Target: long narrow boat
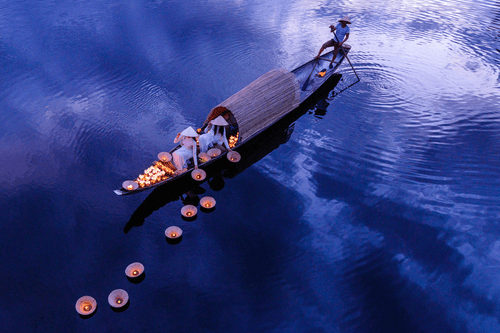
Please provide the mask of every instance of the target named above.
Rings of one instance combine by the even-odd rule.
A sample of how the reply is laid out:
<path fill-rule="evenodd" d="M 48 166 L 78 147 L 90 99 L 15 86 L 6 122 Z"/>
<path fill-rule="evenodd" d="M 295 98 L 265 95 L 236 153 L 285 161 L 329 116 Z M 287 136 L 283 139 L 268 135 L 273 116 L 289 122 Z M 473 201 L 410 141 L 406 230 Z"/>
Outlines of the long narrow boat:
<path fill-rule="evenodd" d="M 203 125 L 221 115 L 228 119 L 231 130 L 229 142 L 232 151 L 237 152 L 241 146 L 278 121 L 304 103 L 327 82 L 332 75 L 338 71 L 340 65 L 346 57 L 343 52 L 339 52 L 332 68 L 328 68 L 334 53 L 331 51 L 298 67 L 291 71 L 281 69 L 273 70 L 263 75 L 212 109 L 208 115 Z M 194 166 L 188 166 L 188 170 L 177 171 L 171 161 L 163 161 L 160 154 L 159 159 L 134 180 L 124 182 L 121 188 L 114 191 L 117 195 L 126 195 L 136 193 L 159 186 L 184 180 L 190 178 L 203 180 L 203 177 L 193 177 Z M 212 156 L 199 159 L 199 169 L 208 171 L 216 167 L 218 161 L 230 159 L 227 151 L 221 146 Z M 344 49 L 347 55 L 351 47 L 344 44 Z M 170 151 L 168 155 L 181 147 L 179 145 Z"/>
<path fill-rule="evenodd" d="M 210 182 L 208 186 L 214 191 L 222 190 L 227 180 L 234 178 L 272 152 L 288 142 L 295 128 L 295 121 L 308 112 L 318 117 L 323 116 L 326 112 L 325 108 L 340 89 L 336 89 L 342 78 L 342 74 L 336 72 L 304 103 L 281 119 L 253 138 L 238 146 L 238 151 L 243 157 L 239 163 L 231 163 L 223 159 L 213 166 L 214 171 L 207 172 L 207 178 Z M 183 182 L 173 182 L 168 185 L 154 188 L 136 209 L 124 227 L 124 233 L 128 233 L 133 228 L 142 226 L 148 217 L 168 204 L 180 200 L 185 204 L 183 196 L 190 194 L 194 197 L 204 192 L 204 188 L 190 178 Z"/>

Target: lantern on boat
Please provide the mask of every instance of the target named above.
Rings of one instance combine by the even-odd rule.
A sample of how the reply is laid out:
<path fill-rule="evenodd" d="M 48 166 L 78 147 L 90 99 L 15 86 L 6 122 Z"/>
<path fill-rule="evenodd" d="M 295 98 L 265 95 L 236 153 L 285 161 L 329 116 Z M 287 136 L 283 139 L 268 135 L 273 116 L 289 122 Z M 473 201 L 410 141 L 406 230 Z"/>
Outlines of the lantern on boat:
<path fill-rule="evenodd" d="M 207 151 L 207 154 L 212 158 L 219 156 L 221 154 L 221 150 L 217 148 L 212 148 Z"/>
<path fill-rule="evenodd" d="M 144 271 L 144 267 L 141 263 L 137 262 L 131 263 L 133 264 L 128 265 L 125 271 L 126 276 L 130 278 L 136 278 L 142 275 Z"/>
<path fill-rule="evenodd" d="M 122 182 L 122 187 L 127 190 L 131 191 L 136 190 L 139 186 L 139 184 L 137 182 L 129 180 Z"/>
<path fill-rule="evenodd" d="M 191 205 L 186 205 L 181 209 L 181 213 L 184 217 L 188 218 L 192 218 L 192 217 L 196 216 L 197 212 L 197 208 L 195 206 Z"/>
<path fill-rule="evenodd" d="M 200 169 L 196 169 L 191 172 L 191 176 L 194 180 L 199 181 L 203 181 L 206 177 L 206 172 L 204 170 Z"/>
<path fill-rule="evenodd" d="M 241 156 L 238 152 L 234 151 L 230 151 L 226 156 L 227 156 L 228 160 L 234 163 L 239 162 L 241 160 Z"/>
<path fill-rule="evenodd" d="M 86 316 L 90 315 L 96 311 L 97 307 L 97 303 L 96 301 L 93 297 L 89 296 L 83 296 L 77 300 L 75 307 L 77 312 L 81 315 Z"/>
<path fill-rule="evenodd" d="M 114 308 L 120 308 L 124 306 L 128 303 L 129 299 L 129 295 L 128 294 L 125 290 L 121 289 L 116 289 L 111 292 L 108 297 L 108 303 Z"/>
<path fill-rule="evenodd" d="M 182 232 L 183 233 L 182 229 L 176 226 L 170 226 L 172 227 L 168 227 L 165 231 L 165 236 L 170 239 L 176 239 L 182 236 Z"/>
<path fill-rule="evenodd" d="M 234 148 L 235 147 L 237 142 L 238 142 L 239 135 L 239 131 L 235 136 L 230 136 L 230 137 L 228 141 L 229 145 L 230 148 Z"/>
<path fill-rule="evenodd" d="M 209 196 L 207 196 L 200 199 L 200 207 L 201 207 L 208 210 L 211 209 L 215 207 L 216 202 L 214 198 Z"/>
<path fill-rule="evenodd" d="M 208 153 L 203 152 L 199 154 L 198 153 L 199 158 L 203 161 L 203 163 L 207 162 L 211 159 L 210 155 L 206 154 Z"/>
<path fill-rule="evenodd" d="M 168 152 L 160 152 L 158 155 L 158 159 L 163 162 L 168 162 L 172 160 L 172 155 Z"/>

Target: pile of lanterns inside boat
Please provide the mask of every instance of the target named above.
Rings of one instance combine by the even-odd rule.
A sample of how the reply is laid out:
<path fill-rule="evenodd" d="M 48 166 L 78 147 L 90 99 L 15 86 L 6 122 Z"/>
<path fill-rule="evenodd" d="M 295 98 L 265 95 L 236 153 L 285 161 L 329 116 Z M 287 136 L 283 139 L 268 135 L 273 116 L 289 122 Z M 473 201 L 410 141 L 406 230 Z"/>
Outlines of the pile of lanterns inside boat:
<path fill-rule="evenodd" d="M 235 147 L 237 142 L 238 142 L 239 135 L 239 131 L 235 136 L 231 135 L 228 141 L 229 145 L 230 148 L 234 148 Z"/>
<path fill-rule="evenodd" d="M 159 160 L 154 162 L 152 166 L 148 168 L 134 180 L 127 180 L 121 185 L 127 190 L 132 191 L 138 188 L 142 188 L 150 186 L 166 180 L 174 176 L 176 171 L 176 169 L 172 162 L 172 155 L 167 152 L 162 152 L 157 155 Z M 198 157 L 201 163 L 204 163 L 208 161 L 212 158 L 220 155 L 221 151 L 215 148 L 208 151 L 208 153 L 212 151 L 217 151 L 218 153 L 212 155 L 205 153 L 200 153 Z M 228 143 L 230 148 L 234 148 L 239 139 L 239 132 L 229 137 Z M 226 157 L 232 162 L 238 162 L 241 158 L 237 152 L 231 150 Z M 206 177 L 202 177 L 194 175 L 193 179 L 198 180 L 202 180 Z M 199 168 L 196 172 L 203 172 Z"/>
<path fill-rule="evenodd" d="M 170 162 L 156 161 L 153 166 L 146 169 L 142 175 L 141 173 L 135 181 L 141 188 L 149 186 L 165 180 L 173 176 L 175 171 L 173 166 Z"/>

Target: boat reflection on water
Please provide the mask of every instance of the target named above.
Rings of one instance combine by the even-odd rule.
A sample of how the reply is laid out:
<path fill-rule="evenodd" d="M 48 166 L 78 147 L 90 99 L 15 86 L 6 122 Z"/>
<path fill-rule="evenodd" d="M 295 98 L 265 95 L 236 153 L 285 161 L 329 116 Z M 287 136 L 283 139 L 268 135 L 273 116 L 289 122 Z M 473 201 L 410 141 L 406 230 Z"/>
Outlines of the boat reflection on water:
<path fill-rule="evenodd" d="M 253 138 L 241 145 L 238 151 L 242 157 L 241 162 L 233 163 L 225 159 L 206 170 L 207 176 L 206 181 L 212 190 L 219 191 L 223 189 L 225 182 L 224 178 L 232 178 L 257 162 L 284 143 L 288 141 L 294 129 L 295 121 L 306 113 L 313 113 L 316 117 L 321 118 L 326 114 L 326 110 L 332 97 L 337 95 L 334 90 L 342 78 L 342 74 L 333 74 L 328 81 L 297 108 Z M 168 184 L 154 189 L 132 215 L 124 228 L 124 232 L 128 233 L 134 227 L 142 226 L 146 218 L 170 202 L 180 200 L 185 204 L 197 204 L 200 200 L 199 195 L 205 193 L 205 189 L 200 186 L 201 182 L 195 182 L 191 179 L 186 179 L 186 181 L 178 183 L 174 186 Z"/>

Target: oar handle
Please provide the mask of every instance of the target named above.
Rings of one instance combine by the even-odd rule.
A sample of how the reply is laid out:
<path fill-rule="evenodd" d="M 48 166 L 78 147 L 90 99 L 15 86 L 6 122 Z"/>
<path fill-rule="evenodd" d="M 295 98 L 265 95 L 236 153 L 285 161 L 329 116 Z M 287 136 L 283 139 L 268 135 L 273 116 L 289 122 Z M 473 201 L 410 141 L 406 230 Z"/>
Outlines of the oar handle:
<path fill-rule="evenodd" d="M 348 61 L 355 74 L 358 79 L 359 81 L 360 79 L 354 68 L 347 55 L 347 53 L 344 48 L 343 45 L 340 45 L 341 48 L 344 55 Z M 334 33 L 334 37 L 336 40 L 339 45 L 340 43 L 338 37 L 337 38 L 335 31 Z M 336 59 L 332 59 L 332 63 L 334 60 Z"/>

